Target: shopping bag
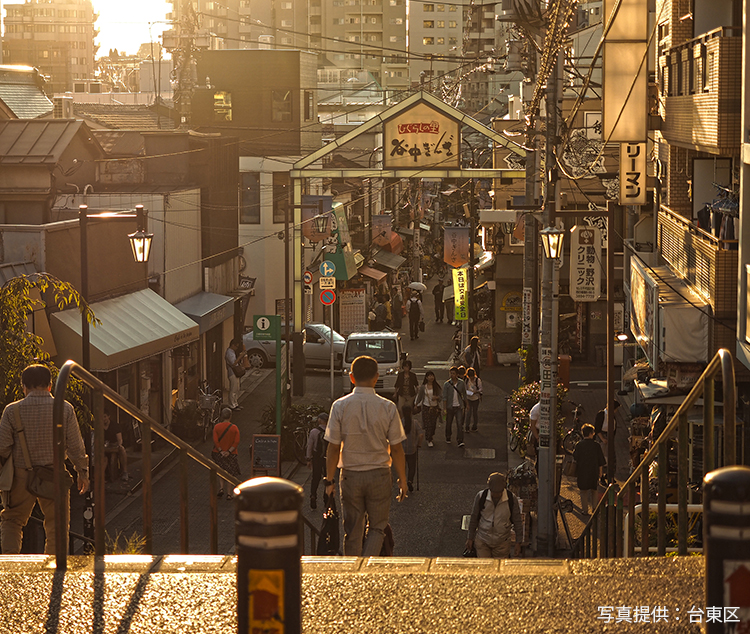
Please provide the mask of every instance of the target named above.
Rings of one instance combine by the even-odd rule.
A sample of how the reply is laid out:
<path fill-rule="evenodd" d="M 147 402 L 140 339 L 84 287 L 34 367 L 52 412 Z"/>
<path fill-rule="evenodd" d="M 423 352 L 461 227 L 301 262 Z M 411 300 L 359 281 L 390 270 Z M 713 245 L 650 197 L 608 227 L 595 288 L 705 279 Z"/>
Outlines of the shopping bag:
<path fill-rule="evenodd" d="M 334 496 L 329 496 L 327 507 L 323 514 L 323 522 L 319 536 L 316 552 L 317 555 L 338 555 L 340 546 L 339 515 L 337 511 Z"/>

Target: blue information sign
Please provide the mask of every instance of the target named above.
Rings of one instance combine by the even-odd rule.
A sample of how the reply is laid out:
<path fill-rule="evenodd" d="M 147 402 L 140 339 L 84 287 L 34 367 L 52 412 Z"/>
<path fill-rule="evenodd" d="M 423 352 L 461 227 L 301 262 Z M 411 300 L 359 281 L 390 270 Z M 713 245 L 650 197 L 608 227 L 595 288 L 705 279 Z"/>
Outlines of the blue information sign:
<path fill-rule="evenodd" d="M 330 277 L 334 275 L 336 270 L 336 267 L 334 263 L 330 261 L 324 261 L 320 264 L 319 271 L 322 277 Z"/>

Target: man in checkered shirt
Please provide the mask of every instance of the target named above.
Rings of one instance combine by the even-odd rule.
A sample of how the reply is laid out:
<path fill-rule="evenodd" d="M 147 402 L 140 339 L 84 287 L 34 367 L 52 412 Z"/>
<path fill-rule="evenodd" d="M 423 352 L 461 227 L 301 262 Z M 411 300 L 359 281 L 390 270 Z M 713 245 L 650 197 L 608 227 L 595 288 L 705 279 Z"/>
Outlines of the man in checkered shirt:
<path fill-rule="evenodd" d="M 44 515 L 44 526 L 46 535 L 45 554 L 55 554 L 55 517 L 54 500 L 34 497 L 25 487 L 30 473 L 26 468 L 23 452 L 16 431 L 17 425 L 13 409 L 18 407 L 25 435 L 32 466 L 49 466 L 53 464 L 53 398 L 51 394 L 51 374 L 47 367 L 40 365 L 30 365 L 22 372 L 22 385 L 25 398 L 6 407 L 0 419 L 0 463 L 4 463 L 13 451 L 14 478 L 11 490 L 3 495 L 4 508 L 0 514 L 0 546 L 3 554 L 20 554 L 22 539 L 22 529 L 26 525 L 37 500 Z M 78 474 L 78 491 L 85 494 L 89 486 L 88 461 L 74 409 L 70 403 L 64 402 L 64 427 L 66 451 Z M 66 497 L 66 533 L 69 528 L 70 493 Z"/>

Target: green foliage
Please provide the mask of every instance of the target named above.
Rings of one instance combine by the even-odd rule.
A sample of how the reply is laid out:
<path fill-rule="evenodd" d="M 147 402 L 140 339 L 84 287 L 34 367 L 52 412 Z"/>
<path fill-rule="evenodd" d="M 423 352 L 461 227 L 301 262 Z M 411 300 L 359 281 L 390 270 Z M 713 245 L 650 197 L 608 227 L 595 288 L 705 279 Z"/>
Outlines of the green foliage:
<path fill-rule="evenodd" d="M 677 513 L 668 511 L 665 515 L 665 524 L 666 548 L 676 548 L 678 544 L 678 532 Z M 688 523 L 687 544 L 688 548 L 695 547 L 698 541 L 696 532 L 702 529 L 702 525 L 698 522 L 700 515 L 696 513 L 688 515 Z M 658 543 L 658 513 L 654 511 L 649 513 L 649 547 L 657 547 Z M 635 517 L 634 540 L 634 544 L 641 547 L 642 525 L 641 527 L 642 517 L 640 514 Z M 676 553 L 667 553 L 667 556 L 676 556 Z"/>
<path fill-rule="evenodd" d="M 28 329 L 28 324 L 35 311 L 47 310 L 50 305 L 62 310 L 73 307 L 78 308 L 91 324 L 99 323 L 93 312 L 76 289 L 72 285 L 46 273 L 36 273 L 29 275 L 23 275 L 10 279 L 0 290 L 0 383 L 2 390 L 0 397 L 0 409 L 24 396 L 21 386 L 21 373 L 29 364 L 36 363 L 48 366 L 52 372 L 53 384 L 57 377 L 58 371 L 43 348 L 43 339 Z M 91 414 L 83 402 L 84 384 L 71 377 L 66 398 L 74 405 L 82 430 L 90 428 Z"/>
<path fill-rule="evenodd" d="M 123 531 L 118 531 L 113 539 L 109 533 L 105 531 L 105 550 L 107 554 L 119 555 L 128 554 L 141 554 L 145 551 L 146 538 L 135 531 L 129 536 L 125 535 Z"/>
<path fill-rule="evenodd" d="M 509 401 L 515 426 L 519 431 L 519 450 L 522 454 L 525 446 L 525 442 L 529 429 L 529 413 L 532 407 L 539 401 L 540 387 L 540 382 L 536 381 L 522 386 L 512 392 Z M 557 423 L 558 441 L 562 438 L 564 427 L 564 417 L 561 413 L 561 408 L 567 397 L 567 391 L 562 384 L 558 383 L 557 396 Z"/>
<path fill-rule="evenodd" d="M 317 404 L 293 405 L 287 408 L 282 418 L 281 440 L 282 454 L 285 459 L 294 459 L 293 447 L 294 443 L 293 431 L 299 427 L 305 427 L 310 431 L 319 413 L 328 411 L 323 407 Z M 271 401 L 263 410 L 261 416 L 261 426 L 263 434 L 276 434 L 276 414 L 275 401 Z"/>

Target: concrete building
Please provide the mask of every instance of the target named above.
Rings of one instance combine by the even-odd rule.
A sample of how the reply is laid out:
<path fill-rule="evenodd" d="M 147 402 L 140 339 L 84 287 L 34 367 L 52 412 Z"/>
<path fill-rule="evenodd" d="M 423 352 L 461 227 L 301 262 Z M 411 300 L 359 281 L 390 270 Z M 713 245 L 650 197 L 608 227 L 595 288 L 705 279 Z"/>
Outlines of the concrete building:
<path fill-rule="evenodd" d="M 5 5 L 6 13 L 4 22 L 3 51 L 3 62 L 7 64 L 23 64 L 39 68 L 42 73 L 49 76 L 50 92 L 63 92 L 72 90 L 74 80 L 94 79 L 94 58 L 98 48 L 94 40 L 99 32 L 94 25 L 99 15 L 94 12 L 91 0 L 28 0 L 23 3 Z"/>

